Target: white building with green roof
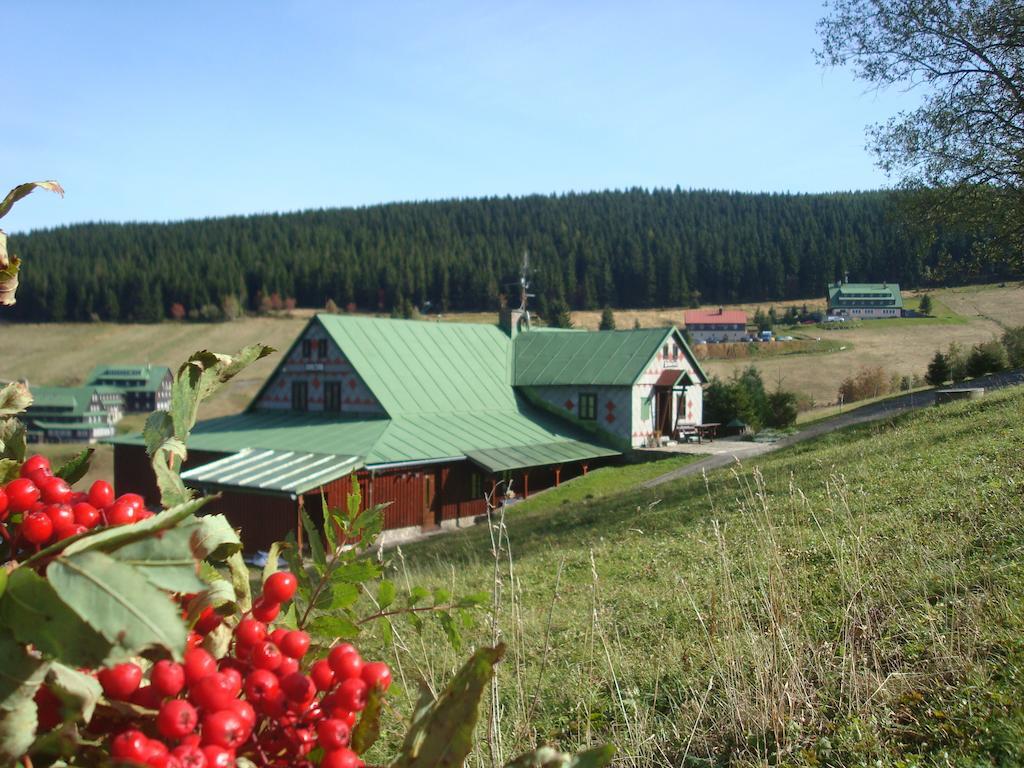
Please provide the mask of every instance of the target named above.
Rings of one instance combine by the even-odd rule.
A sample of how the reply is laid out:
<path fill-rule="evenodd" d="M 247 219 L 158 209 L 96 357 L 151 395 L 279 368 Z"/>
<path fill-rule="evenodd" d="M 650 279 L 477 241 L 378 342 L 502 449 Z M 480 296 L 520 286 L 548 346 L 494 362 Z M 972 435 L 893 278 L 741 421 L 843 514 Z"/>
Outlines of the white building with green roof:
<path fill-rule="evenodd" d="M 92 443 L 115 435 L 115 424 L 119 417 L 119 412 L 107 409 L 96 387 L 42 387 L 32 386 L 30 390 L 34 400 L 24 416 L 29 442 L 79 442 Z"/>
<path fill-rule="evenodd" d="M 851 283 L 838 281 L 827 286 L 826 294 L 828 315 L 859 319 L 902 317 L 903 304 L 899 283 Z"/>
<path fill-rule="evenodd" d="M 169 367 L 156 365 L 116 364 L 98 366 L 92 370 L 87 380 L 89 385 L 117 391 L 123 395 L 124 411 L 128 413 L 147 413 L 168 408 L 170 403 L 172 376 Z"/>
<path fill-rule="evenodd" d="M 259 549 L 294 527 L 297 503 L 319 510 L 321 491 L 335 506 L 357 481 L 368 503 L 387 501 L 386 528 L 429 529 L 484 512 L 483 493 L 500 481 L 511 482 L 513 491 L 521 496 L 587 471 L 589 467 L 674 434 L 681 424 L 700 424 L 705 374 L 676 328 L 598 332 L 524 330 L 508 318 L 507 326 L 382 319 L 320 313 L 309 322 L 245 412 L 198 423 L 190 439 L 185 481 L 198 489 L 224 492 L 223 509 Z M 119 492 L 131 490 L 156 500 L 156 486 L 137 482 L 151 476 L 140 437 L 115 439 L 115 473 Z"/>

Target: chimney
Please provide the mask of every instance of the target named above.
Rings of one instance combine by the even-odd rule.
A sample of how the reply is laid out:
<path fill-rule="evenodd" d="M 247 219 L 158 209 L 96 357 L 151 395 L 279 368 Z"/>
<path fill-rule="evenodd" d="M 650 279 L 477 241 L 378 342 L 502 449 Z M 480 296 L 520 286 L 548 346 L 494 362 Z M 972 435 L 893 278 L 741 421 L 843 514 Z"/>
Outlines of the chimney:
<path fill-rule="evenodd" d="M 843 282 L 846 284 L 850 283 L 849 282 L 849 274 L 848 271 L 844 272 L 844 278 Z"/>
<path fill-rule="evenodd" d="M 718 315 L 723 315 L 724 313 L 724 308 L 720 306 L 718 309 Z"/>
<path fill-rule="evenodd" d="M 499 327 L 513 339 L 519 333 L 523 331 L 529 330 L 529 315 L 528 311 L 518 308 L 513 308 L 507 306 L 500 308 L 499 315 Z"/>

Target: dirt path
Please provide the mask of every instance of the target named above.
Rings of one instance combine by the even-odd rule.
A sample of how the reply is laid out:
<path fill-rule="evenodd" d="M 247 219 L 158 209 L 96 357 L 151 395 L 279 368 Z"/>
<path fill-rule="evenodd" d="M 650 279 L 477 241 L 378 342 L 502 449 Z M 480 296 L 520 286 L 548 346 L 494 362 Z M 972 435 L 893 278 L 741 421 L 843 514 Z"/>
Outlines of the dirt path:
<path fill-rule="evenodd" d="M 763 444 L 742 443 L 743 448 L 736 451 L 720 453 L 643 482 L 640 487 L 651 488 L 684 477 L 697 474 L 732 465 L 738 461 L 781 449 L 852 425 L 885 419 L 904 412 L 935 404 L 935 390 L 905 395 L 862 407 L 853 411 L 814 423 L 802 430 L 775 443 Z M 965 384 L 970 387 L 983 387 L 988 391 L 1010 386 L 1024 385 L 1024 368 L 1014 371 L 982 377 Z"/>

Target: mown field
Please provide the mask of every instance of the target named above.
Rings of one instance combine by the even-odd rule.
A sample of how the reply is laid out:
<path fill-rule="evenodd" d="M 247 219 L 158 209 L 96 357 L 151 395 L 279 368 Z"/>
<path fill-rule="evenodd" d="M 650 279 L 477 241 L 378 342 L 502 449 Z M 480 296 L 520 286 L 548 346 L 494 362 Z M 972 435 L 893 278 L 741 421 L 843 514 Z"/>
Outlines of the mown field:
<path fill-rule="evenodd" d="M 563 504 L 540 497 L 507 510 L 507 540 L 495 560 L 486 525 L 393 551 L 390 568 L 397 584 L 448 588 L 458 595 L 498 587 L 497 634 L 509 647 L 499 678 L 499 749 L 505 757 L 542 741 L 570 748 L 610 741 L 617 745 L 619 766 L 816 766 L 1017 765 L 1024 761 L 1024 708 L 1020 695 L 1024 663 L 1024 502 L 1020 483 L 1024 474 L 1024 392 L 1017 389 L 837 433 L 738 466 L 640 491 L 624 475 L 614 491 L 614 470 L 605 471 L 601 492 Z M 399 619 L 393 647 L 369 635 L 359 642 L 389 655 L 399 671 L 389 721 L 410 712 L 415 679 L 421 675 L 436 686 L 477 643 L 490 642 L 493 628 L 484 614 L 459 651 L 451 650 L 433 623 L 420 635 Z M 483 745 L 471 764 L 489 764 Z"/>
<path fill-rule="evenodd" d="M 812 350 L 801 354 L 774 355 L 760 352 L 749 358 L 704 361 L 703 365 L 712 375 L 725 376 L 754 363 L 770 386 L 780 385 L 811 397 L 823 411 L 835 401 L 839 380 L 863 367 L 881 366 L 891 375 L 922 375 L 934 351 L 955 341 L 966 346 L 998 336 L 1006 326 L 1024 325 L 1024 287 L 1015 284 L 947 289 L 931 292 L 935 305 L 934 318 L 867 321 L 854 328 L 826 332 L 810 325 L 793 329 L 791 334 L 813 340 L 821 337 L 820 353 Z M 267 343 L 284 352 L 315 310 L 300 309 L 288 317 L 251 317 L 228 323 L 100 324 L 4 324 L 5 354 L 0 363 L 0 380 L 27 378 L 31 384 L 66 385 L 81 384 L 96 363 L 155 363 L 175 367 L 198 348 L 229 352 L 255 342 Z M 205 418 L 233 413 L 244 409 L 276 364 L 276 355 L 257 363 L 215 396 L 203 409 Z M 623 310 L 615 312 L 618 328 L 632 328 L 636 319 L 645 327 L 682 323 L 683 308 L 651 310 Z M 108 448 L 98 447 L 96 465 L 90 477 L 109 477 L 113 467 Z M 819 308 L 822 300 L 758 305 L 736 305 L 751 314 L 759 308 L 781 311 L 789 304 Z M 494 313 L 464 313 L 445 316 L 444 321 L 494 322 Z M 576 312 L 572 318 L 578 327 L 597 328 L 599 312 Z M 42 451 L 58 458 L 76 453 L 81 446 L 45 446 Z M 127 419 L 121 431 L 140 428 L 141 419 Z M 909 307 L 915 307 L 918 297 L 909 294 L 905 299 Z"/>

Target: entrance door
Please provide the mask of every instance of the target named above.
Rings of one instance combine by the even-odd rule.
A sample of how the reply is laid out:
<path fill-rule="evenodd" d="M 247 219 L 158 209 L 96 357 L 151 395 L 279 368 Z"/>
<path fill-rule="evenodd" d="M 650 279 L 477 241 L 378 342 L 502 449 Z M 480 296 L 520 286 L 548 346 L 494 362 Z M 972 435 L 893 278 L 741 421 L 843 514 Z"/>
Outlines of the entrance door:
<path fill-rule="evenodd" d="M 421 525 L 423 530 L 430 530 L 437 527 L 435 512 L 434 507 L 436 496 L 436 479 L 433 473 L 428 472 L 422 476 L 423 498 L 423 503 L 422 520 Z"/>
<path fill-rule="evenodd" d="M 670 389 L 658 389 L 656 393 L 656 429 L 663 435 L 669 436 L 673 435 L 675 426 L 672 422 L 672 393 Z"/>

